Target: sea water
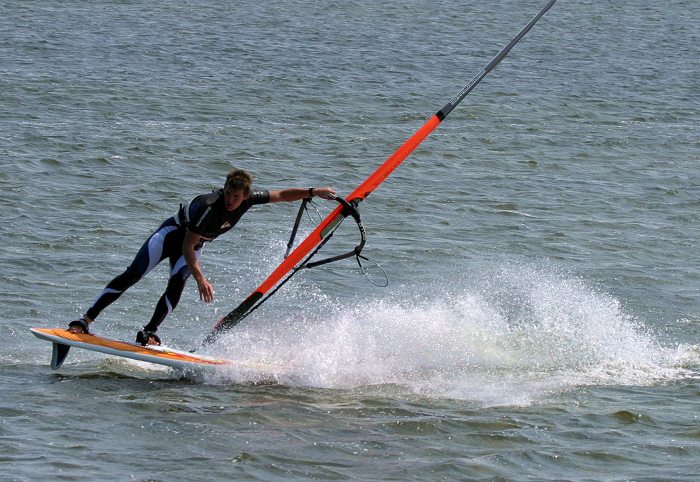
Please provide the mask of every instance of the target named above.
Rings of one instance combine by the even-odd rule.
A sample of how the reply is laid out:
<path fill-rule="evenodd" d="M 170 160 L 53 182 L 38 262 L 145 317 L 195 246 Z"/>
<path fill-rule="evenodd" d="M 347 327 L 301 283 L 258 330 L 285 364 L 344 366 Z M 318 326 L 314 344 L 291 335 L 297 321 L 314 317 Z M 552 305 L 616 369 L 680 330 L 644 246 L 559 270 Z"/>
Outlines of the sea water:
<path fill-rule="evenodd" d="M 505 0 L 496 2 L 5 2 L 0 5 L 0 201 L 2 212 L 0 363 L 0 466 L 4 480 L 249 480 L 330 479 L 389 480 L 697 480 L 700 451 L 697 398 L 700 393 L 700 130 L 699 3 L 692 1 L 558 2 L 500 64 L 360 208 L 369 238 L 364 253 L 386 271 L 390 285 L 381 289 L 367 282 L 353 260 L 299 273 L 269 301 L 205 352 L 240 362 L 235 368 L 183 374 L 165 368 L 73 350 L 61 371 L 49 370 L 50 346 L 28 333 L 31 326 L 62 326 L 84 312 L 107 282 L 127 266 L 147 235 L 192 197 L 219 187 L 231 166 L 248 169 L 262 189 L 329 185 L 347 195 L 474 76 L 545 3 Z M 167 344 L 186 350 L 197 346 L 218 319 L 239 304 L 281 260 L 298 206 L 277 204 L 253 208 L 235 229 L 205 247 L 201 265 L 217 291 L 214 304 L 199 303 L 193 281 L 159 333 Z M 163 265 L 104 312 L 92 328 L 95 333 L 129 340 L 148 319 L 169 275 Z M 353 249 L 359 237 L 349 219 L 322 252 L 331 255 Z M 322 215 L 334 207 L 329 201 L 315 201 Z M 314 227 L 305 219 L 302 235 Z"/>

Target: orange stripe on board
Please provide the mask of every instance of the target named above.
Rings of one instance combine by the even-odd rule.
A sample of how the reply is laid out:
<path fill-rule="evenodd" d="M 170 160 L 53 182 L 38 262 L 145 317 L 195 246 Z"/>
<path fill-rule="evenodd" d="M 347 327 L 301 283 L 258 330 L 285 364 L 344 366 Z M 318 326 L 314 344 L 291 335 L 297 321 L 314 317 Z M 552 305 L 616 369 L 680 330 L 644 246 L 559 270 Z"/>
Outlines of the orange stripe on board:
<path fill-rule="evenodd" d="M 183 353 L 179 353 L 168 351 L 162 351 L 126 342 L 101 337 L 89 334 L 78 334 L 72 333 L 65 329 L 37 329 L 36 330 L 59 338 L 83 343 L 94 346 L 99 346 L 116 350 L 154 357 L 166 359 L 190 362 L 202 364 L 218 365 L 227 364 L 222 360 L 213 360 L 190 355 Z"/>

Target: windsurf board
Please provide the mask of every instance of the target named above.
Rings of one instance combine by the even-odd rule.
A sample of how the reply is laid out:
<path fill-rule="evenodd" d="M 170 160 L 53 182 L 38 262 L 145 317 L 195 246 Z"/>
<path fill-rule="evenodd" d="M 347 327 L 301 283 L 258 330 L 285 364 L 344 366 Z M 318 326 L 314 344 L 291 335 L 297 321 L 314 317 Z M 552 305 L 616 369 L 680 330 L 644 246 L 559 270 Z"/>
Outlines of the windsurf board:
<path fill-rule="evenodd" d="M 161 346 L 153 345 L 142 346 L 141 344 L 112 339 L 92 334 L 74 334 L 63 328 L 30 328 L 30 330 L 37 338 L 50 341 L 53 346 L 51 365 L 52 369 L 58 369 L 65 360 L 70 347 L 74 347 L 104 353 L 110 355 L 148 362 L 178 368 L 212 367 L 232 365 L 235 363 L 228 360 L 205 356 Z"/>

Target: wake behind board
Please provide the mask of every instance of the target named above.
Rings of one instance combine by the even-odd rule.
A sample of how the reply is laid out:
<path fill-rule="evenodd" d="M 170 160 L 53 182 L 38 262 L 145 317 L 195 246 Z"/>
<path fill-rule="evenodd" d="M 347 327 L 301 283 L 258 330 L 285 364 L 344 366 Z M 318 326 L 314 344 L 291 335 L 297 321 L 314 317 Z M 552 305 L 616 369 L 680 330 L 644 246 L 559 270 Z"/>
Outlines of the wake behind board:
<path fill-rule="evenodd" d="M 53 350 L 51 365 L 52 369 L 58 369 L 65 359 L 71 346 L 88 350 L 100 352 L 111 355 L 178 368 L 191 368 L 233 365 L 231 361 L 198 355 L 162 346 L 143 346 L 139 344 L 111 339 L 91 334 L 74 334 L 63 328 L 29 328 L 36 337 L 52 342 Z"/>

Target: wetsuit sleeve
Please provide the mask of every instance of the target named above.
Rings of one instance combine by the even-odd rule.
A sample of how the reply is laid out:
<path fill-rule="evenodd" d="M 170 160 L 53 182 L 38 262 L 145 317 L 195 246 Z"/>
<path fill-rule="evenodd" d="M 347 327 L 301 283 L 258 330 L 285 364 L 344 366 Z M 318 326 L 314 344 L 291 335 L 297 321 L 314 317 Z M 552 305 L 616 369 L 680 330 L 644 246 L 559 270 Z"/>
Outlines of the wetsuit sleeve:
<path fill-rule="evenodd" d="M 247 201 L 251 205 L 264 204 L 269 203 L 270 197 L 268 190 L 260 190 L 256 189 L 251 191 Z"/>

